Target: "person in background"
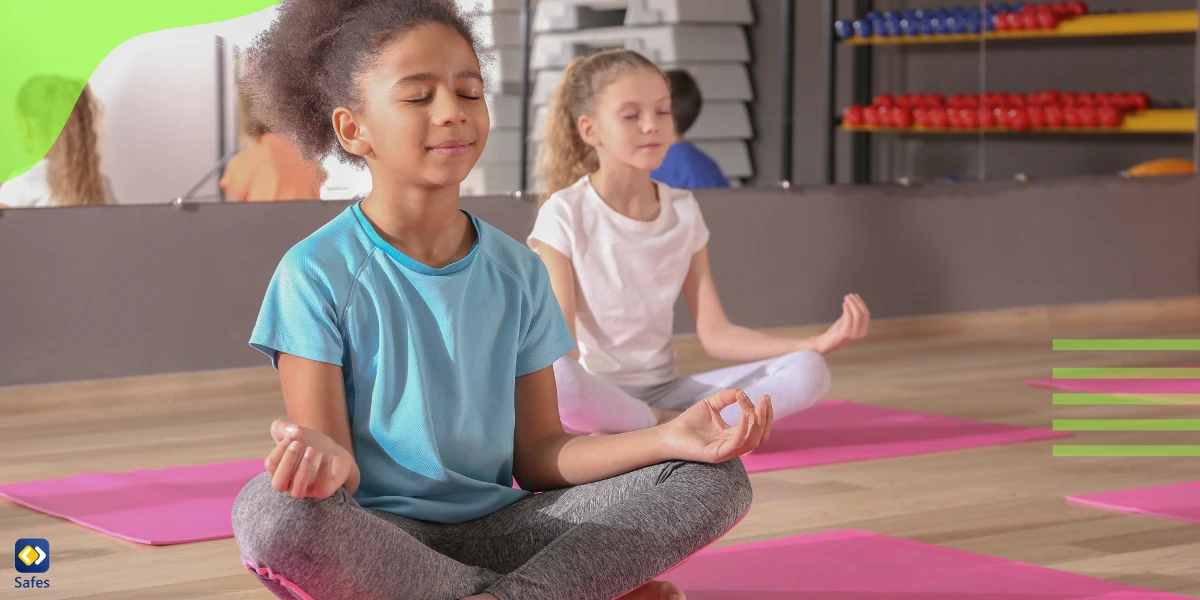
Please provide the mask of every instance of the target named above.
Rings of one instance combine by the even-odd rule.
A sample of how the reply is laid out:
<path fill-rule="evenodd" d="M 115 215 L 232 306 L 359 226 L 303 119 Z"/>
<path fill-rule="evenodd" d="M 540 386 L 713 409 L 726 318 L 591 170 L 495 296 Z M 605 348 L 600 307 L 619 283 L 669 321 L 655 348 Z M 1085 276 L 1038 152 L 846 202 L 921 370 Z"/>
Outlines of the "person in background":
<path fill-rule="evenodd" d="M 703 103 L 702 95 L 696 82 L 684 69 L 666 71 L 671 95 L 671 112 L 675 124 L 676 136 L 660 167 L 651 172 L 651 178 L 676 189 L 725 188 L 731 186 L 717 163 L 699 148 L 685 140 L 685 135 L 695 122 L 700 113 Z"/>
<path fill-rule="evenodd" d="M 115 204 L 111 181 L 101 173 L 98 128 L 101 106 L 86 82 L 50 75 L 39 75 L 29 79 L 17 93 L 17 134 L 27 152 L 36 153 L 49 146 L 43 158 L 27 171 L 0 185 L 0 208 L 53 207 Z M 56 130 L 58 117 L 70 110 L 61 130 Z"/>
<path fill-rule="evenodd" d="M 253 115 L 251 106 L 243 94 L 240 105 L 242 121 L 245 125 L 241 136 L 243 148 L 229 162 L 220 181 L 221 188 L 225 193 L 227 201 L 236 202 L 244 201 L 255 202 L 321 199 L 320 190 L 327 176 L 320 164 L 304 159 L 300 151 L 294 144 L 273 132 L 260 120 Z"/>

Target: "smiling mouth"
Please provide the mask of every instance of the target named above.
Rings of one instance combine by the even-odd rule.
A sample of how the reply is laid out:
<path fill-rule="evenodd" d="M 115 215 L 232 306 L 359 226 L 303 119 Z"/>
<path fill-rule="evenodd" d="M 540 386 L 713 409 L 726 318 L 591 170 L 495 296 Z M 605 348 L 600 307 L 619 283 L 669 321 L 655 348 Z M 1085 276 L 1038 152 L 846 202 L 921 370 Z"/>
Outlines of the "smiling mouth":
<path fill-rule="evenodd" d="M 443 156 L 452 157 L 462 156 L 468 153 L 475 144 L 473 142 L 453 141 L 426 148 L 429 152 Z"/>

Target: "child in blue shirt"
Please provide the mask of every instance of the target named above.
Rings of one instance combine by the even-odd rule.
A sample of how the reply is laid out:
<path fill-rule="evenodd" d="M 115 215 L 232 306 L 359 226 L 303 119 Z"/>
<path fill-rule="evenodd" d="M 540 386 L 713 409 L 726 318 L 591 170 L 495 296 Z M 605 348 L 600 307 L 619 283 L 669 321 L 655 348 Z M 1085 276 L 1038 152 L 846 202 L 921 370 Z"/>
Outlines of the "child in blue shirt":
<path fill-rule="evenodd" d="M 717 163 L 699 148 L 684 139 L 685 134 L 694 124 L 700 113 L 703 101 L 699 88 L 693 77 L 685 70 L 677 69 L 665 72 L 668 79 L 671 97 L 671 112 L 675 123 L 676 139 L 667 152 L 662 164 L 651 172 L 651 178 L 676 189 L 726 188 L 730 185 Z"/>
<path fill-rule="evenodd" d="M 265 473 L 250 482 L 236 499 L 231 522 L 244 565 L 278 598 L 546 600 L 555 599 L 683 599 L 682 589 L 653 579 L 723 535 L 747 512 L 752 494 L 739 457 L 769 436 L 773 415 L 768 398 L 755 405 L 740 390 L 723 390 L 662 427 L 611 436 L 576 436 L 563 431 L 552 363 L 576 347 L 538 255 L 459 207 L 459 185 L 480 158 L 490 126 L 474 35 L 454 3 L 443 0 L 287 0 L 272 26 L 247 54 L 247 82 L 265 123 L 290 137 L 309 160 L 332 153 L 371 170 L 372 193 L 286 252 L 268 287 L 250 342 L 278 368 L 287 415 L 269 428 L 275 447 L 265 459 Z M 734 425 L 721 419 L 721 410 L 736 404 L 742 408 Z"/>

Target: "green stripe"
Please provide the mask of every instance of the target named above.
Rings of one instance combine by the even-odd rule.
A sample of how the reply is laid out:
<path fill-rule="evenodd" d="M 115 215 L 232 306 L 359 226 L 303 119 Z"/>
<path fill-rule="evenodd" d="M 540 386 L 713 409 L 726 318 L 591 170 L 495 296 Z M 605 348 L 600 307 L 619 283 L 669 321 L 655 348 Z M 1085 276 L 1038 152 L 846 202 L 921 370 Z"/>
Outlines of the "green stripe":
<path fill-rule="evenodd" d="M 1057 351 L 1200 351 L 1200 340 L 1192 339 L 1164 339 L 1158 340 L 1148 339 L 1057 339 L 1053 341 L 1053 349 Z"/>
<path fill-rule="evenodd" d="M 1057 457 L 1200 457 L 1200 446 L 1194 445 L 1159 446 L 1145 445 L 1067 445 L 1061 446 L 1055 445 L 1052 454 Z"/>
<path fill-rule="evenodd" d="M 1200 431 L 1200 419 L 1063 419 L 1053 421 L 1053 429 L 1057 431 Z"/>
<path fill-rule="evenodd" d="M 1183 394 L 1154 397 L 1128 397 L 1103 394 L 1069 393 L 1054 393 L 1052 402 L 1057 405 L 1187 405 L 1200 404 L 1200 394 Z"/>
<path fill-rule="evenodd" d="M 1200 368 L 1053 368 L 1053 375 L 1054 379 L 1200 379 Z"/>

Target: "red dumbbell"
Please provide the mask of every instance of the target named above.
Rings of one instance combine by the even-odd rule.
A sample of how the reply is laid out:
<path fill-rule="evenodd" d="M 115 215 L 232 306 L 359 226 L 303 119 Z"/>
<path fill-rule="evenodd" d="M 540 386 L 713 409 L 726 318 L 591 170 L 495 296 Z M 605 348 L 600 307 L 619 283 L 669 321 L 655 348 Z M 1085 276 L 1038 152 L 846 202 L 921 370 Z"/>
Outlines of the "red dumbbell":
<path fill-rule="evenodd" d="M 1150 109 L 1151 100 L 1149 95 L 1145 92 L 1137 92 L 1132 95 L 1134 110 L 1142 111 Z"/>
<path fill-rule="evenodd" d="M 1008 13 L 1004 13 L 1004 18 L 1007 23 L 1007 30 L 1019 31 L 1025 29 L 1024 15 L 1022 13 L 1014 12 L 1010 12 Z"/>
<path fill-rule="evenodd" d="M 1109 129 L 1115 129 L 1121 124 L 1123 117 L 1120 110 L 1110 105 L 1100 107 L 1096 112 L 1098 120 L 1100 126 Z"/>
<path fill-rule="evenodd" d="M 958 109 L 952 108 L 946 108 L 944 111 L 946 118 L 947 126 L 952 129 L 959 129 L 963 127 L 963 125 L 960 118 Z"/>
<path fill-rule="evenodd" d="M 1037 30 L 1041 28 L 1039 19 L 1036 13 L 1023 12 L 1019 17 L 1021 21 L 1022 29 L 1027 30 Z"/>
<path fill-rule="evenodd" d="M 1050 5 L 1051 13 L 1060 20 L 1072 17 L 1073 16 L 1066 2 L 1057 2 Z"/>
<path fill-rule="evenodd" d="M 1095 94 L 1095 106 L 1099 107 L 1108 106 L 1114 106 L 1116 101 L 1117 95 L 1110 92 L 1103 92 Z"/>
<path fill-rule="evenodd" d="M 1045 119 L 1046 126 L 1049 128 L 1055 129 L 1063 127 L 1065 124 L 1063 109 L 1057 105 L 1048 105 L 1042 108 Z"/>
<path fill-rule="evenodd" d="M 1054 105 L 1058 105 L 1061 101 L 1061 93 L 1055 89 L 1050 89 L 1041 93 L 1043 106 Z"/>
<path fill-rule="evenodd" d="M 930 128 L 937 130 L 944 130 L 948 125 L 947 115 L 945 110 L 933 109 L 929 109 L 926 114 L 930 124 Z"/>
<path fill-rule="evenodd" d="M 1089 13 L 1088 6 L 1085 2 L 1073 1 L 1065 3 L 1067 8 L 1073 17 L 1083 16 Z"/>
<path fill-rule="evenodd" d="M 879 106 L 890 108 L 895 105 L 894 96 L 890 93 L 878 94 L 874 99 L 873 104 Z"/>
<path fill-rule="evenodd" d="M 910 94 L 902 94 L 894 97 L 894 106 L 902 108 L 912 108 L 912 98 Z"/>
<path fill-rule="evenodd" d="M 892 123 L 895 128 L 907 130 L 913 126 L 913 113 L 911 109 L 898 107 L 893 109 L 892 110 Z"/>
<path fill-rule="evenodd" d="M 1078 107 L 1086 107 L 1091 108 L 1096 106 L 1096 98 L 1095 94 L 1086 92 L 1077 94 L 1075 104 Z"/>
<path fill-rule="evenodd" d="M 958 117 L 962 128 L 972 130 L 979 128 L 978 109 L 965 107 L 958 110 Z"/>
<path fill-rule="evenodd" d="M 1091 107 L 1082 107 L 1077 109 L 1080 126 L 1084 128 L 1095 128 L 1098 124 L 1098 116 L 1095 108 Z"/>
<path fill-rule="evenodd" d="M 878 115 L 878 122 L 881 127 L 893 127 L 892 116 L 892 108 L 885 106 L 877 106 L 874 107 Z"/>
<path fill-rule="evenodd" d="M 995 126 L 995 120 L 993 112 L 987 109 L 981 108 L 976 113 L 978 126 L 983 129 L 989 129 Z"/>
<path fill-rule="evenodd" d="M 1060 94 L 1058 104 L 1064 108 L 1068 108 L 1077 106 L 1077 94 L 1066 92 Z"/>
<path fill-rule="evenodd" d="M 1039 28 L 1045 30 L 1053 30 L 1057 28 L 1060 18 L 1047 10 L 1048 11 L 1039 12 L 1036 17 Z"/>
<path fill-rule="evenodd" d="M 1079 114 L 1079 109 L 1075 107 L 1068 107 L 1063 109 L 1063 118 L 1064 126 L 1068 128 L 1078 128 L 1081 126 Z"/>
<path fill-rule="evenodd" d="M 1020 108 L 1026 107 L 1028 103 L 1026 94 L 1014 93 L 1008 95 L 1006 103 L 1006 106 Z"/>
<path fill-rule="evenodd" d="M 1046 126 L 1046 118 L 1044 108 L 1037 106 L 1031 106 L 1026 108 L 1026 111 L 1029 127 L 1036 130 L 1044 129 Z"/>
<path fill-rule="evenodd" d="M 1008 127 L 1016 131 L 1026 131 L 1029 127 L 1029 121 L 1025 109 L 1021 108 L 1010 108 L 1007 113 L 1007 119 Z"/>
<path fill-rule="evenodd" d="M 873 107 L 866 107 L 863 111 L 863 122 L 866 126 L 873 127 L 878 127 L 880 124 L 879 113 L 877 109 Z"/>
<path fill-rule="evenodd" d="M 946 100 L 944 95 L 939 93 L 928 94 L 928 100 L 929 104 L 927 106 L 931 108 L 944 108 L 946 105 Z"/>
<path fill-rule="evenodd" d="M 860 105 L 852 105 L 844 109 L 842 113 L 843 123 L 849 127 L 861 127 L 864 122 L 864 108 Z"/>
<path fill-rule="evenodd" d="M 991 17 L 993 26 L 996 31 L 1006 31 L 1010 29 L 1008 20 L 1005 13 L 997 13 Z"/>

